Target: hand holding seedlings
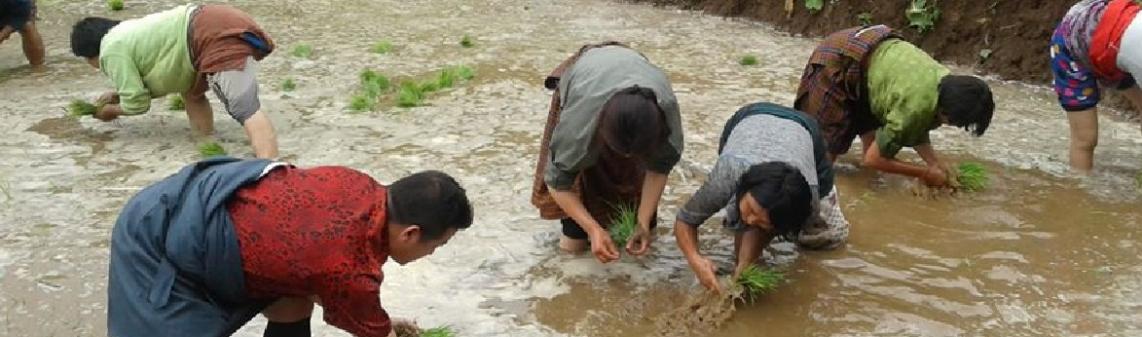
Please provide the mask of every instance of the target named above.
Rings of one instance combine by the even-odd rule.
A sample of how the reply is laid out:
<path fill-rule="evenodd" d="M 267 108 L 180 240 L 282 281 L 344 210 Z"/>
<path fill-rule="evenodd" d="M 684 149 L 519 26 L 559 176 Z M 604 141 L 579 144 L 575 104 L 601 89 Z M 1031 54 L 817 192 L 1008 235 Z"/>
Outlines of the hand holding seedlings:
<path fill-rule="evenodd" d="M 689 261 L 691 267 L 694 271 L 700 283 L 707 289 L 720 294 L 722 293 L 722 288 L 716 275 L 716 265 L 709 259 L 703 256 L 699 256 Z"/>
<path fill-rule="evenodd" d="M 619 254 L 615 244 L 612 240 L 610 234 L 605 230 L 600 228 L 589 234 L 589 238 L 593 255 L 602 263 L 607 263 L 615 261 L 619 258 Z"/>
<path fill-rule="evenodd" d="M 118 118 L 123 114 L 121 107 L 117 104 L 107 104 L 102 106 L 102 108 L 98 109 L 93 116 L 95 118 L 105 122 L 109 122 Z"/>

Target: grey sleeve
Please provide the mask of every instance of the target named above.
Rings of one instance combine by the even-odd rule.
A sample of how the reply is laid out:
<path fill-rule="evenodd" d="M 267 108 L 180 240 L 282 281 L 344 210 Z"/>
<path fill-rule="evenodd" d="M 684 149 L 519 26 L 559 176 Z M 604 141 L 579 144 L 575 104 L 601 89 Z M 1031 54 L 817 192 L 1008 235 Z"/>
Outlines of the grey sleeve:
<path fill-rule="evenodd" d="M 251 57 L 247 59 L 245 69 L 225 71 L 208 76 L 208 81 L 212 90 L 220 99 L 231 117 L 242 124 L 260 109 L 260 101 L 258 97 L 257 68 L 258 63 Z"/>
<path fill-rule="evenodd" d="M 686 203 L 678 213 L 677 219 L 685 223 L 695 226 L 699 226 L 720 210 L 726 207 L 733 198 L 742 173 L 748 168 L 748 164 L 733 157 L 727 156 L 721 156 L 708 176 L 707 180 L 699 189 Z"/>

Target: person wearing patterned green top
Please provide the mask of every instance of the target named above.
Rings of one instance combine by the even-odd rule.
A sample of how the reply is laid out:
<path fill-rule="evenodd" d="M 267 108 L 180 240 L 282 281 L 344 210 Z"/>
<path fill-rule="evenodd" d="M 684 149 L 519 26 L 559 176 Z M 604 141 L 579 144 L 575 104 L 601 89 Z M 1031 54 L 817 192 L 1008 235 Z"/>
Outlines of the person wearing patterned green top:
<path fill-rule="evenodd" d="M 945 124 L 963 128 L 976 136 L 982 136 L 990 124 L 994 109 L 992 94 L 986 82 L 974 76 L 951 75 L 949 70 L 916 46 L 899 38 L 885 25 L 846 29 L 830 35 L 813 53 L 803 75 L 795 104 L 796 109 L 814 117 L 820 125 L 827 141 L 831 160 L 848 151 L 856 137 L 860 136 L 864 152 L 862 164 L 880 171 L 917 177 L 930 186 L 944 186 L 948 184 L 949 171 L 939 160 L 928 136 L 929 131 Z M 913 147 L 927 166 L 910 164 L 894 159 L 903 147 Z"/>

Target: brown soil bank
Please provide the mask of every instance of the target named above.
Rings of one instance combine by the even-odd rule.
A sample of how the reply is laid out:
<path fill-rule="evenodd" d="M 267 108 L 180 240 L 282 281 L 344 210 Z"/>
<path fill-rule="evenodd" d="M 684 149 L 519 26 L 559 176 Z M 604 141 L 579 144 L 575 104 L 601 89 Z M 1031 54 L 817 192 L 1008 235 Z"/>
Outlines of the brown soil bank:
<path fill-rule="evenodd" d="M 911 6 L 912 0 L 822 0 L 823 9 L 813 12 L 805 7 L 806 0 L 633 0 L 639 2 L 650 2 L 662 5 L 676 5 L 683 8 L 703 10 L 718 15 L 751 18 L 770 23 L 789 32 L 809 36 L 822 36 L 834 31 L 868 22 L 888 25 L 898 30 L 910 41 L 917 44 L 938 59 L 964 65 L 974 65 L 979 69 L 997 74 L 1003 78 L 1036 82 L 1046 82 L 1051 78 L 1046 51 L 1051 32 L 1075 0 L 930 0 L 928 4 L 935 3 L 940 13 L 933 29 L 923 34 L 910 26 L 904 12 Z M 790 3 L 793 8 L 791 12 L 785 10 Z"/>

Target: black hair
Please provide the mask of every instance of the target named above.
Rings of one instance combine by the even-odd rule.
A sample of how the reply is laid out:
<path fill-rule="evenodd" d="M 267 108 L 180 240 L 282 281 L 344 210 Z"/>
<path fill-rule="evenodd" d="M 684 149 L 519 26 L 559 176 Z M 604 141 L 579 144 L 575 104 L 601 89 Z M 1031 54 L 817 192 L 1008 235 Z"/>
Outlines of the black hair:
<path fill-rule="evenodd" d="M 473 211 L 465 190 L 453 177 L 438 171 L 422 171 L 397 180 L 389 187 L 390 205 L 389 215 L 391 223 L 406 225 L 417 225 L 422 229 L 421 242 L 439 239 L 450 229 L 459 230 L 469 228 L 473 221 Z"/>
<path fill-rule="evenodd" d="M 797 236 L 814 211 L 812 196 L 809 184 L 799 170 L 783 162 L 769 162 L 751 166 L 740 178 L 736 193 L 739 201 L 748 193 L 768 212 L 769 219 L 775 230 L 775 235 L 792 239 Z"/>
<path fill-rule="evenodd" d="M 597 136 L 604 144 L 620 154 L 647 157 L 651 155 L 664 143 L 670 132 L 666 122 L 664 113 L 657 103 L 657 97 L 653 90 L 635 85 L 621 90 L 612 95 L 600 112 L 597 128 Z"/>
<path fill-rule="evenodd" d="M 948 119 L 948 123 L 954 126 L 960 127 L 978 137 L 983 135 L 988 128 L 995 108 L 992 93 L 987 83 L 975 76 L 950 75 L 942 78 L 939 84 L 938 110 Z"/>
<path fill-rule="evenodd" d="M 77 22 L 73 27 L 71 35 L 71 48 L 74 55 L 86 58 L 96 58 L 99 54 L 102 40 L 108 31 L 120 23 L 120 21 L 97 17 L 87 17 Z"/>

